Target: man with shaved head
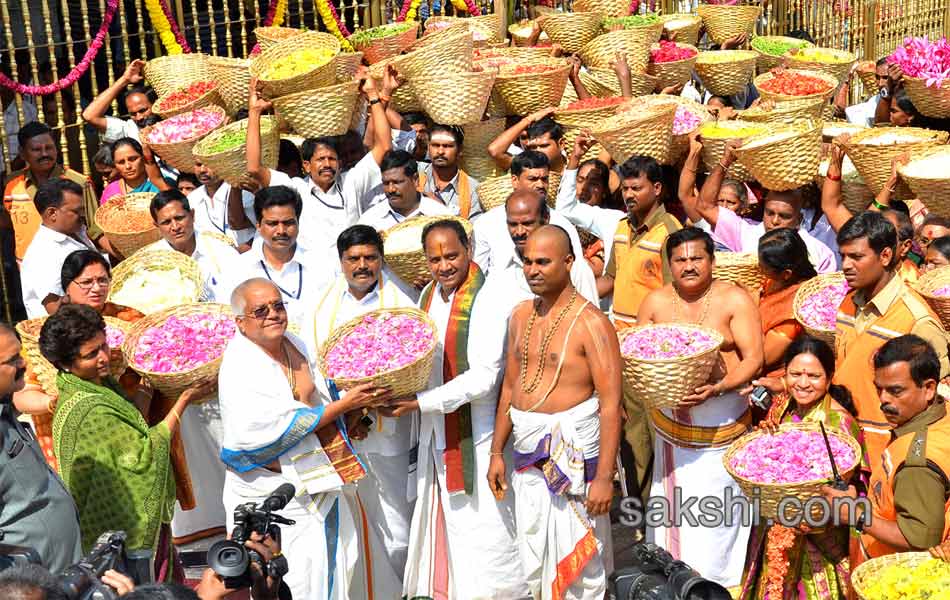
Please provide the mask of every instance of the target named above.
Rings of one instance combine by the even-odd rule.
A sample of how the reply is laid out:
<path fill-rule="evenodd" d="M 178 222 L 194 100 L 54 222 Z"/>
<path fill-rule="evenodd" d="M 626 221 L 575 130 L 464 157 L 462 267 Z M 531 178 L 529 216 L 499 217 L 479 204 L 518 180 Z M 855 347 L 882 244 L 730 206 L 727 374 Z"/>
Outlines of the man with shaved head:
<path fill-rule="evenodd" d="M 566 230 L 546 224 L 529 235 L 523 249 L 525 279 L 536 298 L 517 304 L 509 320 L 506 370 L 497 410 L 488 475 L 489 484 L 497 498 L 504 498 L 507 490 L 504 448 L 513 435 L 514 469 L 513 479 L 517 534 L 525 576 L 534 597 L 603 599 L 606 589 L 606 576 L 613 568 L 608 514 L 621 427 L 621 363 L 618 339 L 610 322 L 598 308 L 579 295 L 571 282 L 571 272 L 577 261 Z M 572 564 L 568 574 L 559 565 Z"/>
<path fill-rule="evenodd" d="M 365 579 L 366 568 L 359 547 L 364 533 L 360 528 L 354 482 L 363 477 L 364 469 L 352 451 L 343 422 L 355 423 L 364 408 L 374 408 L 387 403 L 389 392 L 369 385 L 355 386 L 333 402 L 317 393 L 305 343 L 287 331 L 287 309 L 279 288 L 266 278 L 254 278 L 239 284 L 230 296 L 239 331 L 224 351 L 218 382 L 224 437 L 221 458 L 227 467 L 224 490 L 224 502 L 231 530 L 235 506 L 249 502 L 260 503 L 282 484 L 289 483 L 295 487 L 295 496 L 280 513 L 297 523 L 282 526 L 282 547 L 290 567 L 285 579 L 295 598 L 322 598 L 341 599 L 361 596 L 370 584 Z M 326 525 L 329 521 L 337 524 L 334 532 Z"/>

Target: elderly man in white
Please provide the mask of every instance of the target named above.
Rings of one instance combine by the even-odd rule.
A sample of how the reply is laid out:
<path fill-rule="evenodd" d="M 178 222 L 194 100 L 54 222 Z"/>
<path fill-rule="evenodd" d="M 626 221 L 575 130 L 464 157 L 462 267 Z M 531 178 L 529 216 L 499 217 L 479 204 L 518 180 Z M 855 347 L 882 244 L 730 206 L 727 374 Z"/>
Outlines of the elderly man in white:
<path fill-rule="evenodd" d="M 365 548 L 361 547 L 356 499 L 346 484 L 360 479 L 365 471 L 351 449 L 343 421 L 355 422 L 362 409 L 378 407 L 389 399 L 386 392 L 367 385 L 355 387 L 335 401 L 325 402 L 317 391 L 306 346 L 299 338 L 287 332 L 287 310 L 277 286 L 266 279 L 251 279 L 240 284 L 231 295 L 239 331 L 225 350 L 218 378 L 220 403 L 225 433 L 221 457 L 227 468 L 224 496 L 229 528 L 233 527 L 233 511 L 237 505 L 249 502 L 260 503 L 284 482 L 293 484 L 297 494 L 280 513 L 297 523 L 281 527 L 282 548 L 290 567 L 285 579 L 295 598 L 328 598 L 335 600 L 369 597 L 370 585 L 366 582 Z"/>
<path fill-rule="evenodd" d="M 367 476 L 359 482 L 359 496 L 369 528 L 375 539 L 370 543 L 374 573 L 374 582 L 378 597 L 391 598 L 401 597 L 400 581 L 406 564 L 410 522 L 415 494 L 414 465 L 410 464 L 413 422 L 412 414 L 396 418 L 383 416 L 374 411 L 365 439 L 354 442 L 354 446 L 367 467 Z M 354 225 L 340 234 L 337 244 L 342 275 L 320 293 L 315 307 L 304 320 L 301 334 L 310 354 L 318 386 L 327 387 L 316 361 L 320 349 L 335 329 L 350 320 L 376 309 L 416 306 L 414 302 L 385 271 L 381 236 L 374 228 L 364 225 Z M 386 582 L 395 577 L 396 588 L 387 587 Z"/>

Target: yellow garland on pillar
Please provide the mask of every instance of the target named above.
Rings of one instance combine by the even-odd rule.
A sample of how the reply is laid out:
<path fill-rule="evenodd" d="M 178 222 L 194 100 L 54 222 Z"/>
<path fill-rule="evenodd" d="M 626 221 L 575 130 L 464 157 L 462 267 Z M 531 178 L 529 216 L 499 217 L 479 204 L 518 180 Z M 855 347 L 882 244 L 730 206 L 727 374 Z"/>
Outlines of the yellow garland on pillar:
<path fill-rule="evenodd" d="M 173 55 L 181 54 L 183 51 L 172 32 L 171 27 L 165 14 L 158 0 L 145 0 L 145 4 L 151 21 L 155 29 L 158 34 L 162 44 L 168 54 Z"/>
<path fill-rule="evenodd" d="M 339 39 L 343 51 L 353 52 L 354 48 L 342 33 L 328 3 L 331 0 L 314 0 L 316 8 L 324 24 L 329 32 Z"/>
<path fill-rule="evenodd" d="M 405 21 L 415 21 L 418 13 L 418 9 L 421 3 L 421 0 L 412 0 L 410 7 L 406 15 Z"/>
<path fill-rule="evenodd" d="M 456 10 L 457 11 L 463 11 L 468 13 L 468 7 L 464 0 L 452 0 L 452 3 Z"/>
<path fill-rule="evenodd" d="M 278 0 L 275 11 L 273 20 L 271 24 L 273 26 L 281 26 L 283 23 L 287 8 L 288 0 Z"/>

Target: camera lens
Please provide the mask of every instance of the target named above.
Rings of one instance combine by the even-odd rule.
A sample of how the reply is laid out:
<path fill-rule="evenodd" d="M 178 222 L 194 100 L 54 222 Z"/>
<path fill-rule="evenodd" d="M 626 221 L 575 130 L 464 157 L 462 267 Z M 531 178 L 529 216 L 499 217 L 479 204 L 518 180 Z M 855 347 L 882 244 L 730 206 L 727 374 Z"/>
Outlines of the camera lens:
<path fill-rule="evenodd" d="M 249 564 L 249 556 L 247 551 L 244 546 L 229 540 L 224 540 L 215 543 L 208 551 L 207 556 L 208 565 L 218 574 L 224 577 L 238 577 L 245 573 Z"/>

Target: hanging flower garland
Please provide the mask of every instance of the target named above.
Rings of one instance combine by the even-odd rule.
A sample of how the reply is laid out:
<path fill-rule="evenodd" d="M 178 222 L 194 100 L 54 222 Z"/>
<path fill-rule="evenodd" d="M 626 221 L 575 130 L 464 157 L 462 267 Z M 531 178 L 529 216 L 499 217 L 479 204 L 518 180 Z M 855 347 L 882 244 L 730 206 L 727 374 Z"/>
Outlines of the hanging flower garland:
<path fill-rule="evenodd" d="M 481 12 L 474 0 L 451 0 L 453 5 L 457 11 L 464 11 L 468 12 L 470 16 L 481 16 Z"/>
<path fill-rule="evenodd" d="M 73 85 L 80 78 L 84 75 L 101 48 L 118 7 L 118 0 L 107 0 L 107 7 L 99 30 L 89 46 L 84 56 L 74 69 L 64 77 L 48 85 L 27 85 L 16 82 L 0 72 L 0 85 L 17 93 L 27 95 L 44 96 L 54 94 Z"/>
<path fill-rule="evenodd" d="M 288 0 L 271 0 L 269 5 L 267 14 L 262 26 L 280 26 L 283 22 L 287 7 Z M 257 42 L 250 52 L 250 56 L 256 56 L 260 54 L 260 46 Z"/>
<path fill-rule="evenodd" d="M 178 27 L 170 8 L 165 0 L 145 0 L 146 8 L 150 19 L 168 55 L 175 55 L 183 53 L 190 53 L 191 49 L 187 41 L 181 33 Z"/>
<path fill-rule="evenodd" d="M 327 30 L 339 39 L 342 47 L 345 51 L 354 51 L 353 47 L 347 39 L 351 35 L 345 24 L 340 18 L 331 0 L 315 0 L 315 6 Z"/>
<path fill-rule="evenodd" d="M 421 0 L 404 0 L 400 13 L 397 19 L 397 22 L 404 22 L 407 20 L 414 21 L 418 13 L 418 9 L 421 3 Z"/>

